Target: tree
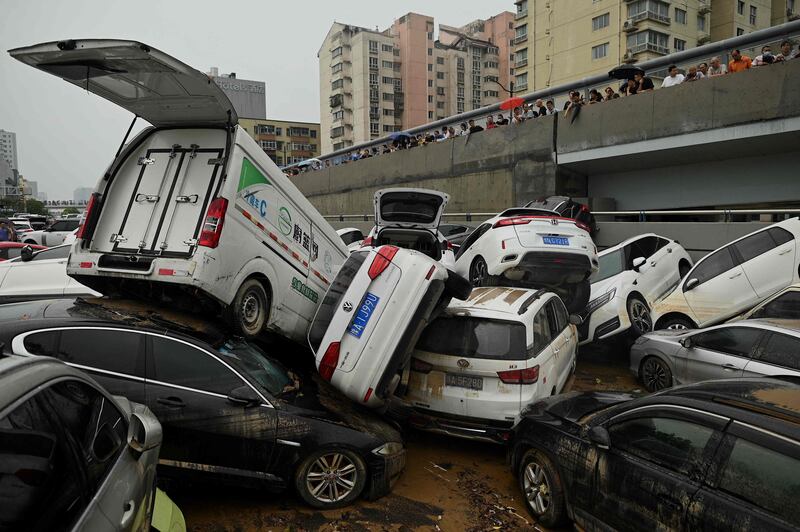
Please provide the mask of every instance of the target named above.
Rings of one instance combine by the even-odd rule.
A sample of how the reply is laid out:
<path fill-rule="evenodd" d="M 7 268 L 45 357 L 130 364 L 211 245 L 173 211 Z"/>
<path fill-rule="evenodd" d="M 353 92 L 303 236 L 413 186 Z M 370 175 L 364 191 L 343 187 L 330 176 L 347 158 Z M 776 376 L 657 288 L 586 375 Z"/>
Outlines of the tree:
<path fill-rule="evenodd" d="M 33 199 L 27 199 L 26 204 L 27 212 L 31 214 L 46 215 L 49 213 L 45 206 L 43 202 Z"/>
<path fill-rule="evenodd" d="M 78 214 L 80 213 L 78 209 L 74 207 L 66 207 L 61 211 L 62 216 L 65 215 L 74 214 Z"/>

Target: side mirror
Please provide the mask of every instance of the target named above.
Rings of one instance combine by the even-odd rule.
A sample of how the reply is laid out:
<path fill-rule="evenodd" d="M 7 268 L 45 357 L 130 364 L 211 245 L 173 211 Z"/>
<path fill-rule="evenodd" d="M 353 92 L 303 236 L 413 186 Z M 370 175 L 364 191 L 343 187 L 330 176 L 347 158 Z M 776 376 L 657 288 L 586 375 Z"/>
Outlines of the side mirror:
<path fill-rule="evenodd" d="M 25 245 L 20 251 L 20 260 L 23 262 L 30 262 L 33 258 L 33 248 L 29 245 Z"/>
<path fill-rule="evenodd" d="M 681 346 L 687 349 L 691 348 L 693 344 L 690 336 L 685 338 L 682 338 L 679 342 Z"/>
<path fill-rule="evenodd" d="M 135 412 L 131 415 L 128 432 L 128 447 L 138 456 L 149 450 L 159 447 L 162 443 L 163 435 L 162 428 L 159 422 L 153 417 L 147 417 Z"/>
<path fill-rule="evenodd" d="M 589 440 L 596 446 L 601 449 L 609 450 L 610 446 L 610 437 L 608 431 L 604 427 L 598 426 L 593 426 L 588 433 Z"/>
<path fill-rule="evenodd" d="M 640 267 L 644 265 L 646 263 L 646 259 L 643 257 L 638 257 L 633 260 L 632 265 L 632 269 L 637 272 L 639 271 Z"/>
<path fill-rule="evenodd" d="M 692 279 L 688 279 L 684 285 L 684 291 L 690 290 L 697 286 L 699 284 L 699 280 L 696 278 L 690 278 Z"/>
<path fill-rule="evenodd" d="M 234 404 L 241 405 L 246 407 L 253 406 L 260 403 L 262 399 L 252 388 L 246 385 L 244 385 L 234 389 L 228 394 L 227 399 Z"/>
<path fill-rule="evenodd" d="M 569 317 L 569 322 L 570 324 L 578 326 L 582 324 L 584 320 L 583 319 L 582 317 L 576 314 L 571 314 Z"/>

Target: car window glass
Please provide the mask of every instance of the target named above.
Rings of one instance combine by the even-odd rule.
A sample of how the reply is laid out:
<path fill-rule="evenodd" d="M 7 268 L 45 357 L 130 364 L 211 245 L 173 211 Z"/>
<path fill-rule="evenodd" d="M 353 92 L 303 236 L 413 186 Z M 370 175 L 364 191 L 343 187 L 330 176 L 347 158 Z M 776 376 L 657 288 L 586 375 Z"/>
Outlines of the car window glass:
<path fill-rule="evenodd" d="M 70 250 L 70 246 L 61 246 L 49 249 L 38 252 L 33 255 L 32 261 L 54 259 L 65 259 L 68 257 Z"/>
<path fill-rule="evenodd" d="M 687 475 L 696 467 L 700 465 L 704 449 L 715 430 L 695 423 L 663 417 L 639 418 L 621 422 L 610 427 L 609 431 L 612 447 L 629 453 L 646 460 Z"/>
<path fill-rule="evenodd" d="M 416 346 L 418 350 L 453 356 L 497 360 L 527 360 L 526 328 L 522 323 L 518 322 L 458 316 L 460 317 L 442 317 L 435 320 L 424 330 Z"/>
<path fill-rule="evenodd" d="M 742 439 L 737 439 L 718 483 L 719 488 L 783 518 L 796 526 L 800 526 L 800 506 L 797 501 L 800 496 L 800 460 L 760 446 Z"/>
<path fill-rule="evenodd" d="M 22 403 L 0 420 L 0 454 L 3 463 L 14 467 L 0 467 L 0 491 L 1 495 L 0 530 L 32 530 L 35 523 L 35 530 L 69 530 L 85 509 L 90 499 L 84 484 L 76 450 L 71 447 L 65 432 L 49 405 L 42 402 L 41 392 Z"/>
<path fill-rule="evenodd" d="M 761 231 L 742 240 L 734 244 L 741 257 L 743 262 L 748 261 L 774 248 L 776 245 L 768 231 Z"/>
<path fill-rule="evenodd" d="M 778 333 L 772 333 L 763 348 L 759 349 L 760 353 L 759 360 L 776 365 L 797 370 L 800 370 L 800 338 Z"/>
<path fill-rule="evenodd" d="M 621 249 L 598 256 L 599 268 L 589 279 L 591 283 L 598 282 L 617 275 L 625 271 L 625 263 L 626 249 Z"/>
<path fill-rule="evenodd" d="M 555 307 L 552 302 L 553 301 L 548 301 L 545 306 L 547 314 L 548 322 L 550 330 L 551 339 L 555 339 L 559 334 L 561 330 L 560 326 L 559 321 L 556 314 Z"/>
<path fill-rule="evenodd" d="M 153 356 L 153 364 L 152 379 L 162 382 L 215 393 L 227 396 L 232 390 L 245 384 L 240 377 L 214 357 L 188 344 L 160 336 L 151 336 Z"/>
<path fill-rule="evenodd" d="M 733 355 L 745 357 L 749 356 L 755 343 L 756 343 L 761 335 L 760 329 L 745 327 L 724 327 L 696 335 L 691 337 L 692 343 L 692 347 L 708 349 Z"/>
<path fill-rule="evenodd" d="M 491 224 L 483 224 L 470 234 L 464 241 L 460 247 L 457 254 L 457 258 L 463 254 L 469 247 L 473 245 L 478 238 L 479 238 L 491 228 Z"/>
<path fill-rule="evenodd" d="M 25 350 L 29 353 L 35 355 L 50 356 L 54 356 L 56 351 L 59 332 L 57 331 L 46 331 L 44 332 L 34 333 L 25 337 L 23 343 Z"/>
<path fill-rule="evenodd" d="M 112 329 L 63 329 L 61 333 L 57 354 L 57 358 L 66 362 L 119 373 L 143 377 L 142 372 L 137 372 L 143 348 L 143 335 L 139 333 Z"/>
<path fill-rule="evenodd" d="M 784 293 L 765 305 L 751 316 L 753 318 L 768 318 L 791 319 L 800 319 L 800 290 L 792 290 Z"/>
<path fill-rule="evenodd" d="M 688 279 L 696 278 L 699 282 L 698 284 L 702 284 L 731 269 L 736 266 L 729 247 L 725 247 L 709 256 L 697 265 L 693 271 L 688 275 Z"/>
<path fill-rule="evenodd" d="M 552 340 L 551 331 L 547 314 L 546 307 L 544 307 L 538 311 L 534 318 L 533 326 L 534 346 L 534 350 L 537 355 L 540 352 L 548 346 Z"/>
<path fill-rule="evenodd" d="M 21 247 L 15 247 L 13 248 L 7 248 L 3 250 L 2 254 L 3 258 L 8 259 L 18 258 L 21 254 Z"/>
<path fill-rule="evenodd" d="M 227 341 L 218 348 L 219 353 L 225 357 L 226 361 L 251 377 L 272 395 L 278 396 L 285 390 L 294 386 L 294 379 L 284 367 L 272 359 L 257 346 L 238 339 L 232 339 Z"/>
<path fill-rule="evenodd" d="M 92 386 L 75 380 L 68 380 L 57 383 L 50 387 L 46 399 L 53 411 L 60 419 L 67 435 L 81 455 L 92 495 L 94 494 L 114 465 L 121 451 L 125 448 L 127 440 L 127 420 L 114 403 Z"/>
<path fill-rule="evenodd" d="M 79 227 L 80 221 L 79 219 L 71 219 L 73 220 L 69 220 L 64 223 L 65 231 L 73 231 Z"/>
<path fill-rule="evenodd" d="M 637 240 L 635 244 L 639 251 L 640 255 L 645 258 L 648 258 L 654 254 L 656 250 L 657 246 L 657 237 L 652 236 L 648 236 Z"/>
<path fill-rule="evenodd" d="M 550 302 L 553 305 L 558 323 L 558 328 L 559 332 L 566 328 L 569 324 L 569 316 L 567 311 L 563 303 L 560 298 L 552 298 Z"/>
<path fill-rule="evenodd" d="M 793 234 L 786 230 L 782 228 L 778 227 L 773 227 L 768 229 L 769 234 L 770 234 L 777 245 L 781 245 L 794 239 Z"/>
<path fill-rule="evenodd" d="M 658 237 L 657 240 L 656 251 L 660 250 L 661 249 L 670 243 L 670 241 L 666 239 Z"/>
<path fill-rule="evenodd" d="M 349 245 L 350 244 L 358 241 L 363 240 L 363 234 L 359 231 L 349 231 L 351 232 L 344 233 L 341 237 L 345 245 Z"/>

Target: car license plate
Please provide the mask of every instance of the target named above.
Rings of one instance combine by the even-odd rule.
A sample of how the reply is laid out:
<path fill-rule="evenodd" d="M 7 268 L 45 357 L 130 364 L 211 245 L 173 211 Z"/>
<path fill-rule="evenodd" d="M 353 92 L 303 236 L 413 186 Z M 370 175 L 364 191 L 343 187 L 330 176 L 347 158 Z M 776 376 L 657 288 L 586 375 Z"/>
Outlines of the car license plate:
<path fill-rule="evenodd" d="M 380 299 L 379 297 L 367 291 L 348 329 L 348 333 L 356 338 L 360 338 L 370 319 Z"/>
<path fill-rule="evenodd" d="M 453 374 L 447 373 L 445 382 L 447 386 L 451 386 L 476 390 L 482 390 L 483 386 L 483 381 L 482 377 Z"/>
<path fill-rule="evenodd" d="M 569 246 L 569 239 L 566 237 L 562 237 L 544 236 L 543 239 L 544 244 L 553 245 L 565 246 Z"/>

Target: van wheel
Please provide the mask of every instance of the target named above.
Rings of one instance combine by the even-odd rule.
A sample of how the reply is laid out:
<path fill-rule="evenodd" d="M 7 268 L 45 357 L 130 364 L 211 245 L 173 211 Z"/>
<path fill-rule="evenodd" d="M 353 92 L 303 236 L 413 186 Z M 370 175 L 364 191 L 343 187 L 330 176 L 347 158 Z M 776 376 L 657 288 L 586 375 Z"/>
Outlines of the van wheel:
<path fill-rule="evenodd" d="M 270 309 L 270 300 L 262 284 L 257 279 L 251 279 L 244 282 L 240 287 L 230 308 L 231 314 L 231 321 L 234 328 L 246 338 L 258 336 L 266 324 Z"/>
<path fill-rule="evenodd" d="M 460 300 L 467 300 L 471 294 L 472 286 L 469 280 L 464 278 L 452 270 L 447 270 L 448 276 L 445 282 L 445 293 L 454 298 Z"/>

